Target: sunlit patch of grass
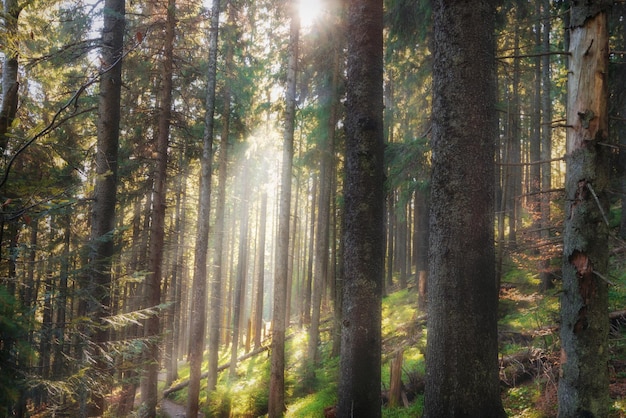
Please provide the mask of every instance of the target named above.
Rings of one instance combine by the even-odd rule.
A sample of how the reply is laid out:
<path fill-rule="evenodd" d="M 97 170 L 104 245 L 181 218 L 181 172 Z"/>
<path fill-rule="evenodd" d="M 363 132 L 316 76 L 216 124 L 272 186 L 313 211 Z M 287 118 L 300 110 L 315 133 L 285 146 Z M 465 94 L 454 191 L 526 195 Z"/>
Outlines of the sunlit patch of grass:
<path fill-rule="evenodd" d="M 298 399 L 289 405 L 286 413 L 286 417 L 300 418 L 301 417 L 324 417 L 323 413 L 325 408 L 335 405 L 337 401 L 337 389 L 336 384 L 329 384 L 319 390 L 319 391 Z"/>
<path fill-rule="evenodd" d="M 536 400 L 540 394 L 538 387 L 535 385 L 522 385 L 524 386 L 515 387 L 508 389 L 507 394 L 503 399 L 504 408 L 508 416 L 522 418 L 540 418 L 542 415 L 536 410 L 535 405 Z"/>
<path fill-rule="evenodd" d="M 382 413 L 383 418 L 404 418 L 417 417 L 422 416 L 424 403 L 423 400 L 423 396 L 419 396 L 408 408 L 401 407 L 389 408 L 383 408 Z"/>
<path fill-rule="evenodd" d="M 626 399 L 619 399 L 621 400 L 616 400 L 613 404 L 612 409 L 615 414 L 615 416 L 624 417 L 626 416 Z"/>
<path fill-rule="evenodd" d="M 509 330 L 520 331 L 528 331 L 538 329 L 547 326 L 553 325 L 557 322 L 559 313 L 559 300 L 557 296 L 553 295 L 542 295 L 535 293 L 528 295 L 524 295 L 518 292 L 513 292 L 513 297 L 510 299 L 501 298 L 500 302 L 501 306 L 501 313 L 504 309 L 507 313 L 500 319 L 500 326 Z M 508 307 L 506 305 L 514 305 Z"/>
<path fill-rule="evenodd" d="M 521 288 L 526 289 L 530 288 L 537 289 L 540 283 L 538 275 L 534 272 L 530 270 L 521 268 L 513 268 L 505 272 L 501 280 L 502 283 L 514 284 Z"/>
<path fill-rule="evenodd" d="M 327 343 L 321 345 L 321 363 L 315 370 L 315 377 L 314 381 L 306 382 L 310 387 L 311 393 L 295 397 L 295 398 L 288 400 L 288 409 L 286 415 L 288 417 L 322 417 L 325 408 L 335 405 L 337 401 L 337 384 L 339 372 L 339 357 L 331 357 L 330 352 L 331 346 Z M 300 379 L 305 370 L 302 367 L 298 372 L 290 374 Z"/>
<path fill-rule="evenodd" d="M 416 294 L 406 289 L 400 291 L 394 292 L 383 299 L 382 308 L 382 332 L 383 338 L 396 334 L 399 328 L 407 325 L 415 319 L 417 312 L 417 298 Z"/>

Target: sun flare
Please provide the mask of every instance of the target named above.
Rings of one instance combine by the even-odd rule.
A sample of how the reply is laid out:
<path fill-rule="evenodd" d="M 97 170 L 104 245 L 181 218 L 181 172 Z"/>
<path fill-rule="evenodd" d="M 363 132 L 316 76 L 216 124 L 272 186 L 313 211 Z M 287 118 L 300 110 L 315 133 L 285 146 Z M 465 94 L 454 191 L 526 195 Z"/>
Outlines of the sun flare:
<path fill-rule="evenodd" d="M 305 28 L 311 27 L 315 21 L 321 14 L 323 1 L 321 0 L 299 0 L 298 3 L 299 12 L 299 16 L 301 21 L 301 26 Z"/>

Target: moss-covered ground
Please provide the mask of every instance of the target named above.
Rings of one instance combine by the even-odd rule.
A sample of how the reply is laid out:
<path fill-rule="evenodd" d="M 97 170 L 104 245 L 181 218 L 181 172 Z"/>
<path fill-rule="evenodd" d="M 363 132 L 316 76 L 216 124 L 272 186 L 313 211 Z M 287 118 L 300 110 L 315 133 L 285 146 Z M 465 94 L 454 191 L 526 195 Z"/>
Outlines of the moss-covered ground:
<path fill-rule="evenodd" d="M 507 371 L 503 370 L 502 400 L 510 417 L 556 417 L 559 345 L 558 329 L 559 289 L 558 280 L 555 288 L 545 292 L 540 292 L 538 277 L 519 263 L 503 276 L 499 312 L 500 357 L 510 356 L 531 348 L 534 354 L 533 369 L 513 382 L 508 380 Z M 384 393 L 389 388 L 390 374 L 390 362 L 398 350 L 403 350 L 403 379 L 409 404 L 393 408 L 383 407 L 383 417 L 417 417 L 421 415 L 423 404 L 424 349 L 426 336 L 424 314 L 417 309 L 417 294 L 412 283 L 408 289 L 391 292 L 384 298 L 382 327 L 383 337 L 382 378 L 381 389 Z M 286 393 L 287 417 L 324 417 L 324 409 L 335 405 L 339 365 L 339 358 L 331 356 L 332 344 L 330 332 L 332 321 L 328 320 L 322 328 L 320 350 L 322 359 L 313 379 L 305 373 L 306 330 L 295 328 L 287 342 Z M 217 390 L 208 400 L 204 386 L 201 393 L 201 408 L 208 416 L 257 417 L 266 414 L 269 382 L 269 354 L 264 352 L 238 364 L 236 379 L 231 379 L 226 371 L 221 373 Z M 626 417 L 626 328 L 623 323 L 615 322 L 610 338 L 611 354 L 610 374 L 613 417 Z M 626 309 L 626 262 L 612 261 L 612 271 L 623 272 L 613 274 L 610 295 L 611 310 Z M 170 399 L 183 404 L 186 400 L 186 389 L 170 394 Z M 183 365 L 180 370 L 180 380 L 188 379 L 188 369 Z M 222 353 L 219 364 L 228 362 L 228 354 Z"/>

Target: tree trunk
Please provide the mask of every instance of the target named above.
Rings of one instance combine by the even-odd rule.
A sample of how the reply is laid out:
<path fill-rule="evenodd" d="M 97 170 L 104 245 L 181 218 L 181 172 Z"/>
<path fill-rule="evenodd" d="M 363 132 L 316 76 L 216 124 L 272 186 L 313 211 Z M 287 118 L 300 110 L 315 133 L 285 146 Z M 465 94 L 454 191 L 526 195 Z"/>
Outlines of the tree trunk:
<path fill-rule="evenodd" d="M 53 374 L 55 378 L 59 378 L 64 375 L 67 365 L 64 354 L 66 349 L 66 343 L 65 332 L 67 316 L 68 282 L 70 267 L 71 222 L 71 218 L 68 213 L 64 213 L 61 217 L 63 229 L 63 246 L 60 263 L 58 295 L 55 301 L 56 320 L 55 321 L 55 334 L 56 342 L 54 350 L 55 351 L 53 367 Z"/>
<path fill-rule="evenodd" d="M 542 111 L 541 138 L 541 161 L 551 161 L 552 139 L 551 131 L 552 109 L 551 84 L 550 55 L 546 53 L 550 52 L 551 13 L 549 0 L 542 0 L 543 12 L 543 25 L 544 27 L 542 39 L 544 56 L 542 58 L 542 63 L 541 67 L 542 73 L 541 107 Z M 552 170 L 550 162 L 542 165 L 541 174 L 541 188 L 542 192 L 540 201 L 541 213 L 541 242 L 545 243 L 549 241 L 550 237 L 550 213 L 551 195 L 548 191 L 552 189 L 551 184 L 551 176 Z M 550 247 L 543 244 L 540 265 L 540 276 L 541 286 L 543 290 L 547 290 L 553 287 L 552 280 L 552 275 L 550 271 Z"/>
<path fill-rule="evenodd" d="M 513 165 L 510 169 L 509 194 L 508 192 L 509 204 L 509 246 L 514 249 L 517 244 L 517 229 L 521 213 L 522 175 L 521 156 L 521 144 L 520 125 L 521 121 L 520 98 L 520 59 L 514 59 L 513 66 L 513 72 L 511 92 L 511 105 L 509 115 L 509 127 L 508 127 L 511 144 L 509 160 Z M 515 50 L 519 51 L 520 36 L 519 29 L 516 29 L 514 37 Z M 519 22 L 522 16 L 522 9 L 523 5 L 518 4 L 516 14 Z"/>
<path fill-rule="evenodd" d="M 169 137 L 172 112 L 173 49 L 176 26 L 175 10 L 176 6 L 175 0 L 167 0 L 164 46 L 161 79 L 160 102 L 161 106 L 158 123 L 158 130 L 156 148 L 156 164 L 154 176 L 153 208 L 150 229 L 149 260 L 148 269 L 149 273 L 146 278 L 145 295 L 146 302 L 149 307 L 159 306 L 161 302 L 161 284 L 163 277 L 163 260 L 165 237 L 166 192 Z M 160 364 L 159 347 L 157 339 L 160 333 L 160 315 L 153 315 L 146 320 L 144 336 L 148 338 L 144 353 L 147 366 L 143 376 L 142 387 L 142 417 L 155 417 L 158 398 L 157 387 Z"/>
<path fill-rule="evenodd" d="M 383 84 L 383 6 L 381 0 L 349 1 L 347 28 L 348 39 L 347 48 L 346 149 L 345 162 L 345 212 L 343 237 L 344 247 L 344 260 L 341 355 L 338 391 L 338 417 L 366 416 L 374 418 L 381 416 L 381 304 L 383 289 L 384 265 L 384 181 Z"/>
<path fill-rule="evenodd" d="M 626 149 L 626 66 L 621 63 L 615 63 L 610 65 L 610 76 L 609 85 L 611 89 L 611 99 L 610 132 L 619 139 L 619 144 L 620 152 L 618 156 L 617 173 L 619 177 L 619 189 L 621 193 L 621 215 L 619 233 L 620 239 L 626 239 L 626 152 L 621 151 Z M 626 49 L 626 20 L 622 17 L 626 15 L 626 5 L 623 3 L 616 3 L 613 7 L 611 14 L 612 15 L 611 24 L 614 24 L 616 29 L 622 35 L 616 37 L 614 48 L 622 51 Z"/>
<path fill-rule="evenodd" d="M 561 301 L 561 375 L 558 393 L 560 417 L 587 416 L 603 417 L 608 415 L 610 406 L 608 390 L 608 285 L 606 279 L 608 264 L 608 191 L 610 172 L 610 149 L 604 145 L 608 140 L 608 114 L 607 110 L 608 92 L 607 76 L 608 70 L 608 40 L 607 13 L 612 1 L 591 1 L 572 4 L 571 13 L 569 60 L 566 153 L 566 216 L 564 229 L 563 290 Z"/>
<path fill-rule="evenodd" d="M 293 159 L 293 146 L 295 121 L 296 87 L 299 36 L 300 24 L 296 0 L 285 0 L 291 21 L 290 30 L 287 78 L 286 105 L 284 119 L 284 128 L 281 173 L 281 187 L 279 209 L 279 222 L 277 236 L 277 246 L 275 258 L 274 293 L 272 324 L 271 363 L 268 414 L 270 418 L 283 416 L 285 409 L 285 376 L 285 334 L 286 330 L 285 317 L 286 311 L 289 253 L 289 236 L 291 193 L 291 183 Z"/>
<path fill-rule="evenodd" d="M 188 400 L 186 413 L 187 417 L 196 417 L 198 412 L 201 366 L 205 343 L 206 308 L 207 298 L 207 281 L 206 276 L 210 214 L 211 176 L 216 87 L 217 53 L 220 5 L 220 0 L 213 0 L 212 4 L 209 39 L 209 49 L 205 114 L 205 125 L 201 163 L 200 195 L 199 199 L 198 222 L 195 249 L 191 308 L 189 344 L 190 382 L 188 393 Z"/>
<path fill-rule="evenodd" d="M 386 197 L 387 208 L 386 213 L 387 222 L 386 229 L 386 248 L 387 252 L 386 263 L 386 288 L 391 288 L 393 285 L 393 276 L 394 254 L 394 241 L 395 221 L 395 209 L 394 211 L 395 194 L 393 190 L 389 190 Z"/>
<path fill-rule="evenodd" d="M 214 258 L 214 265 L 210 289 L 211 304 L 209 308 L 210 319 L 208 349 L 208 369 L 207 388 L 209 393 L 215 390 L 217 385 L 217 372 L 219 352 L 221 318 L 222 308 L 222 277 L 226 271 L 223 267 L 225 260 L 223 248 L 224 248 L 226 187 L 228 168 L 230 121 L 230 111 L 231 93 L 228 81 L 224 86 L 223 95 L 224 99 L 222 117 L 222 133 L 220 141 L 218 172 L 218 191 L 216 207 Z M 228 19 L 225 60 L 228 75 L 232 71 L 234 42 L 232 30 L 236 21 L 236 9 L 228 1 Z"/>
<path fill-rule="evenodd" d="M 267 192 L 263 190 L 261 197 L 257 244 L 257 250 L 255 259 L 256 285 L 255 308 L 253 330 L 254 328 L 254 348 L 257 349 L 261 348 L 262 338 L 263 317 L 265 270 L 265 246 L 266 236 L 267 214 Z"/>
<path fill-rule="evenodd" d="M 237 356 L 242 328 L 243 323 L 242 318 L 245 311 L 245 292 L 247 279 L 248 263 L 248 230 L 249 182 L 247 182 L 249 161 L 243 161 L 244 170 L 242 174 L 240 189 L 241 190 L 240 201 L 241 206 L 239 215 L 240 221 L 238 260 L 235 287 L 232 305 L 232 331 L 231 356 L 229 373 L 231 380 L 236 377 Z"/>
<path fill-rule="evenodd" d="M 172 382 L 178 378 L 177 355 L 177 347 L 175 335 L 175 325 L 176 317 L 180 315 L 180 305 L 177 299 L 178 289 L 180 285 L 182 275 L 179 266 L 179 251 L 181 250 L 182 228 L 181 221 L 182 187 L 183 179 L 181 174 L 175 183 L 175 207 L 171 222 L 173 227 L 171 254 L 171 276 L 170 283 L 167 294 L 167 302 L 170 306 L 166 310 L 165 333 L 166 335 L 164 351 L 166 373 L 165 386 L 170 386 Z"/>
<path fill-rule="evenodd" d="M 101 69 L 104 73 L 100 80 L 96 154 L 95 160 L 96 178 L 93 196 L 94 200 L 91 222 L 90 252 L 88 280 L 84 293 L 86 300 L 86 311 L 97 327 L 91 331 L 92 341 L 97 346 L 103 349 L 108 337 L 108 330 L 100 322 L 102 317 L 110 314 L 111 259 L 115 252 L 113 239 L 116 215 L 115 211 L 117 187 L 119 128 L 121 112 L 120 103 L 121 99 L 123 44 L 125 25 L 125 0 L 105 0 L 103 16 L 102 40 L 101 59 L 106 67 Z M 105 411 L 105 397 L 106 389 L 104 388 L 91 394 L 91 402 L 88 409 L 82 409 L 87 416 L 100 415 Z M 97 372 L 106 375 L 108 371 L 104 359 L 95 353 L 85 354 L 84 361 L 90 356 L 99 359 L 96 363 Z M 83 408 L 87 407 L 83 401 Z"/>
<path fill-rule="evenodd" d="M 406 289 L 407 285 L 407 259 L 406 255 L 407 229 L 407 217 L 406 202 L 398 201 L 396 205 L 396 216 L 397 220 L 396 225 L 396 247 L 397 255 L 396 260 L 398 269 L 400 274 L 399 279 L 399 289 Z"/>
<path fill-rule="evenodd" d="M 318 194 L 317 189 L 318 182 L 316 177 L 313 177 L 313 182 L 311 194 L 312 196 L 312 201 L 310 215 L 309 243 L 307 247 L 307 260 L 306 281 L 304 293 L 303 310 L 303 324 L 307 325 L 311 324 L 311 318 L 316 314 L 311 312 L 312 305 L 316 307 L 315 302 L 312 302 L 313 294 L 313 273 L 315 240 L 315 225 L 317 209 L 317 198 Z M 311 326 L 308 331 L 311 332 Z"/>
<path fill-rule="evenodd" d="M 427 300 L 428 262 L 429 222 L 429 192 L 425 186 L 416 190 L 416 211 L 418 219 L 416 234 L 418 237 L 416 255 L 416 260 L 418 275 L 418 306 L 422 311 L 426 311 L 427 307 Z"/>
<path fill-rule="evenodd" d="M 430 273 L 428 287 L 428 335 L 426 357 L 425 417 L 506 417 L 501 403 L 498 370 L 497 321 L 498 293 L 495 271 L 494 228 L 494 146 L 497 135 L 495 46 L 494 25 L 497 1 L 481 0 L 469 3 L 446 0 L 437 0 L 434 4 L 433 128 L 433 146 L 430 231 Z"/>
<path fill-rule="evenodd" d="M 334 283 L 329 283 L 328 277 L 329 263 L 331 201 L 331 191 L 333 183 L 334 165 L 335 132 L 337 121 L 337 108 L 336 110 L 339 59 L 333 50 L 333 64 L 327 70 L 325 83 L 320 94 L 320 104 L 324 109 L 321 113 L 325 116 L 320 119 L 320 132 L 325 132 L 326 136 L 321 138 L 318 144 L 320 159 L 320 176 L 319 199 L 317 203 L 317 239 L 315 243 L 315 257 L 312 299 L 312 312 L 308 343 L 307 358 L 309 365 L 307 372 L 310 378 L 314 377 L 315 367 L 319 360 L 318 346 L 319 342 L 319 327 L 321 312 L 321 303 L 324 292 L 329 284 L 334 288 Z M 331 44 L 330 48 L 337 48 Z"/>
<path fill-rule="evenodd" d="M 2 101 L 0 105 L 0 155 L 3 154 L 8 145 L 9 139 L 8 133 L 15 117 L 17 111 L 19 83 L 17 82 L 19 65 L 18 60 L 17 40 L 18 38 L 18 21 L 19 15 L 22 9 L 18 0 L 4 0 L 3 8 L 4 38 L 5 40 L 3 49 L 4 57 L 4 61 L 2 69 Z"/>

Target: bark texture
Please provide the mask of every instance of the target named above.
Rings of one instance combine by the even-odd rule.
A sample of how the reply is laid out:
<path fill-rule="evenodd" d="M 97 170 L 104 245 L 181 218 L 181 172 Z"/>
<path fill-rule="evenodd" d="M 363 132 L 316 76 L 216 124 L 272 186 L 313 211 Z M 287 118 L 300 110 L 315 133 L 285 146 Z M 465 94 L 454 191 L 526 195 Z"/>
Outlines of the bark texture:
<path fill-rule="evenodd" d="M 381 304 L 384 270 L 384 178 L 383 157 L 384 151 L 383 116 L 383 44 L 382 40 L 383 12 L 382 2 L 377 0 L 356 1 L 352 0 L 348 2 L 348 40 L 346 124 L 345 187 L 345 209 L 343 238 L 344 264 L 342 313 L 340 377 L 338 392 L 338 417 L 381 417 Z"/>
<path fill-rule="evenodd" d="M 608 52 L 607 1 L 576 2 L 572 6 L 569 57 L 566 156 L 566 216 L 564 229 L 563 290 L 561 302 L 561 334 L 562 354 L 558 396 L 560 417 L 607 416 L 609 411 L 608 376 L 608 286 L 605 278 L 608 262 L 608 199 L 607 192 L 610 164 L 608 147 L 603 145 L 608 139 L 608 113 L 607 109 L 608 91 Z"/>
<path fill-rule="evenodd" d="M 498 293 L 495 271 L 494 230 L 494 146 L 497 133 L 494 43 L 494 26 L 496 1 L 488 0 L 466 2 L 439 0 L 434 2 L 433 139 L 430 239 L 430 274 L 428 284 L 428 335 L 426 359 L 425 417 L 505 417 L 501 402 L 498 372 L 497 317 Z"/>

